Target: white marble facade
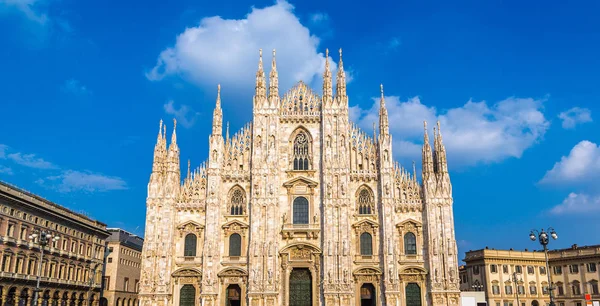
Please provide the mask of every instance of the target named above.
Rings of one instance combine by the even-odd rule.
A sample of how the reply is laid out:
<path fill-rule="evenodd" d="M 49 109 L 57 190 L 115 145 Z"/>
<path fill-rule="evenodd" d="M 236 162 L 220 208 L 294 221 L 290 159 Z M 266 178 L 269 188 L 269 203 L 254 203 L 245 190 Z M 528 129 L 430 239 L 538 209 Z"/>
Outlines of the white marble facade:
<path fill-rule="evenodd" d="M 148 190 L 146 226 L 140 293 L 141 306 L 258 305 L 458 305 L 460 295 L 451 185 L 447 169 L 446 154 L 438 124 L 434 131 L 432 148 L 425 128 L 422 168 L 422 183 L 417 181 L 413 164 L 410 171 L 392 160 L 392 143 L 382 86 L 378 130 L 371 136 L 363 132 L 349 120 L 346 81 L 340 50 L 339 68 L 335 80 L 335 95 L 329 61 L 324 68 L 322 93 L 318 94 L 301 81 L 280 97 L 274 50 L 268 81 L 264 71 L 261 52 L 256 79 L 252 121 L 230 138 L 228 129 L 223 136 L 223 119 L 219 87 L 209 143 L 209 158 L 198 167 L 188 172 L 181 184 L 179 153 L 175 127 L 167 148 L 166 128 L 161 121 Z"/>

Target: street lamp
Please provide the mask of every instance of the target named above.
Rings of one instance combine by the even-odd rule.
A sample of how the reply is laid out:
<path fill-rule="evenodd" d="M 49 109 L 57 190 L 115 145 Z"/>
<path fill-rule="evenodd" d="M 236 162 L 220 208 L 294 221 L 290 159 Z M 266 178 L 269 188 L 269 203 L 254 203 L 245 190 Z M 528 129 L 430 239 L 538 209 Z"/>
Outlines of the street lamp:
<path fill-rule="evenodd" d="M 513 272 L 512 279 L 516 286 L 516 292 L 517 306 L 520 306 L 519 295 L 519 288 L 520 290 L 519 282 L 522 282 L 522 279 L 518 279 L 517 274 L 516 272 Z"/>
<path fill-rule="evenodd" d="M 36 287 L 34 291 L 34 306 L 38 306 L 38 298 L 40 290 L 40 284 L 41 274 L 40 276 L 42 264 L 44 252 L 44 247 L 46 247 L 50 241 L 57 241 L 61 238 L 58 236 L 54 236 L 42 230 L 41 233 L 38 229 L 36 232 L 28 236 L 32 243 L 36 243 L 40 246 L 40 250 L 41 254 L 36 275 L 37 282 L 36 283 Z"/>
<path fill-rule="evenodd" d="M 549 236 L 547 232 L 543 229 L 539 232 L 534 229 L 530 233 L 529 238 L 533 241 L 535 241 L 537 235 L 537 238 L 544 249 L 546 266 L 546 272 L 548 276 L 548 288 L 550 300 L 549 306 L 555 306 L 552 290 L 554 289 L 552 284 L 548 258 L 548 250 L 547 246 L 549 242 Z M 559 237 L 552 227 L 548 227 L 547 231 L 550 232 L 550 237 L 555 240 Z"/>
<path fill-rule="evenodd" d="M 476 291 L 481 291 L 483 289 L 483 285 L 478 281 L 480 280 L 475 280 L 472 286 L 471 287 Z"/>

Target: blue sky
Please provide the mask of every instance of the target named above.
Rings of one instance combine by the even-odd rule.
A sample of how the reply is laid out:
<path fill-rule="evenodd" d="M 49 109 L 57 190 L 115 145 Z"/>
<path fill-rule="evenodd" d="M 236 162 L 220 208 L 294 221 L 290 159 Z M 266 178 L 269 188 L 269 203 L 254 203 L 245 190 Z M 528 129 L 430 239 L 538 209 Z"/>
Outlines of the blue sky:
<path fill-rule="evenodd" d="M 383 82 L 394 138 L 394 155 L 406 166 L 419 159 L 423 120 L 440 120 L 449 158 L 454 193 L 456 232 L 461 252 L 484 247 L 527 249 L 537 247 L 527 237 L 530 229 L 553 226 L 560 235 L 553 247 L 599 243 L 600 191 L 596 182 L 600 177 L 600 154 L 597 115 L 600 110 L 600 21 L 596 17 L 600 4 L 590 1 L 570 6 L 558 1 L 527 3 L 520 1 L 392 1 L 362 5 L 339 2 L 208 1 L 148 1 L 143 5 L 113 1 L 33 0 L 0 0 L 0 102 L 2 110 L 0 145 L 0 179 L 118 227 L 143 235 L 146 190 L 159 119 L 178 118 L 178 134 L 183 169 L 188 158 L 194 167 L 205 160 L 217 85 L 221 83 L 224 112 L 233 132 L 249 121 L 258 49 L 263 47 L 267 64 L 271 60 L 271 49 L 276 48 L 282 93 L 300 78 L 319 91 L 325 48 L 336 63 L 339 58 L 337 50 L 343 48 L 344 66 L 349 75 L 348 90 L 353 120 L 370 133 L 378 105 L 379 84 Z"/>

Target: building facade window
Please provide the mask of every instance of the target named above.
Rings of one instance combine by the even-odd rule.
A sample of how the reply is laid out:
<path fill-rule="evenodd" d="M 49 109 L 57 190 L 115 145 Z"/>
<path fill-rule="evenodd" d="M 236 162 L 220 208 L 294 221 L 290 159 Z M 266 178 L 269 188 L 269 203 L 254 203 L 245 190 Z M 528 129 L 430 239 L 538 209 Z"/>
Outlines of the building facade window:
<path fill-rule="evenodd" d="M 244 192 L 241 188 L 237 187 L 231 191 L 228 211 L 229 211 L 231 215 L 245 215 L 245 194 Z"/>
<path fill-rule="evenodd" d="M 293 149 L 293 170 L 310 170 L 310 155 L 309 138 L 304 131 L 300 131 L 294 138 Z"/>
<path fill-rule="evenodd" d="M 512 285 L 507 284 L 506 286 L 505 284 L 505 293 L 511 295 L 509 294 L 513 294 L 512 289 Z"/>
<path fill-rule="evenodd" d="M 358 197 L 357 203 L 358 209 L 359 214 L 364 215 L 369 215 L 374 213 L 374 200 L 371 194 L 371 193 L 368 189 L 363 187 L 359 192 Z"/>
<path fill-rule="evenodd" d="M 508 274 L 509 272 L 508 265 L 502 265 L 502 269 L 504 274 Z"/>
<path fill-rule="evenodd" d="M 294 199 L 293 206 L 293 223 L 296 224 L 308 224 L 309 222 L 309 204 L 308 200 L 304 197 L 298 197 Z"/>
<path fill-rule="evenodd" d="M 553 269 L 555 275 L 561 275 L 562 273 L 562 266 L 554 266 Z"/>
<path fill-rule="evenodd" d="M 123 290 L 126 292 L 130 291 L 129 290 L 129 278 L 125 277 L 124 279 L 124 283 Z"/>
<path fill-rule="evenodd" d="M 525 289 L 524 285 L 518 285 L 518 294 L 523 294 L 521 295 L 525 294 Z"/>
<path fill-rule="evenodd" d="M 532 266 L 527 266 L 527 270 L 528 274 L 534 274 L 535 272 L 534 267 Z"/>
<path fill-rule="evenodd" d="M 598 281 L 592 280 L 594 281 L 590 281 L 590 292 L 595 295 L 599 294 Z"/>
<path fill-rule="evenodd" d="M 587 266 L 587 271 L 591 273 L 597 271 L 596 264 L 597 263 L 588 263 Z"/>
<path fill-rule="evenodd" d="M 522 266 L 517 265 L 516 267 L 515 265 L 515 272 L 521 274 L 522 272 Z"/>
<path fill-rule="evenodd" d="M 580 287 L 580 283 L 577 281 L 573 281 L 572 286 L 572 294 L 575 295 L 580 295 L 581 293 Z"/>
<path fill-rule="evenodd" d="M 190 233 L 185 236 L 184 245 L 184 256 L 196 256 L 197 242 L 197 238 L 195 234 Z"/>
<path fill-rule="evenodd" d="M 360 251 L 361 255 L 366 256 L 370 256 L 373 254 L 372 245 L 372 237 L 370 233 L 363 232 L 360 236 Z"/>
<path fill-rule="evenodd" d="M 497 265 L 493 264 L 491 265 L 490 266 L 490 272 L 493 273 L 497 273 Z"/>
<path fill-rule="evenodd" d="M 530 289 L 530 294 L 537 294 L 537 288 L 535 284 L 532 283 L 531 282 L 529 287 Z"/>
<path fill-rule="evenodd" d="M 479 266 L 473 266 L 473 274 L 475 275 L 479 275 Z"/>
<path fill-rule="evenodd" d="M 179 305 L 182 306 L 195 306 L 195 295 L 196 291 L 195 286 L 188 284 L 185 285 L 180 288 L 180 296 Z"/>
<path fill-rule="evenodd" d="M 499 295 L 500 293 L 500 288 L 498 284 L 497 283 L 493 283 L 492 286 L 492 293 L 495 295 Z"/>
<path fill-rule="evenodd" d="M 571 274 L 579 273 L 579 266 L 576 264 L 571 264 L 573 265 L 569 265 L 569 269 Z"/>
<path fill-rule="evenodd" d="M 564 288 L 562 283 L 561 282 L 557 282 L 556 284 L 557 290 L 558 295 L 560 296 L 564 295 Z"/>
<path fill-rule="evenodd" d="M 241 236 L 236 233 L 229 236 L 229 256 L 241 256 Z"/>
<path fill-rule="evenodd" d="M 542 275 L 546 275 L 546 267 L 540 266 L 539 269 L 539 273 Z"/>
<path fill-rule="evenodd" d="M 405 254 L 408 255 L 415 255 L 417 254 L 416 241 L 416 235 L 411 232 L 409 232 L 404 235 L 404 242 Z"/>

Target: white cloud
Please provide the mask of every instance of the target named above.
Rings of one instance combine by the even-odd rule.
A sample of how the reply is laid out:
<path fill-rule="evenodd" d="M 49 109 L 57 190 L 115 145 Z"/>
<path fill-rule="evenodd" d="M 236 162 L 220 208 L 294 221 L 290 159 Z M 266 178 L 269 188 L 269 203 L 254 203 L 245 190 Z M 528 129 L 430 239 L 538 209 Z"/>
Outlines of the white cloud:
<path fill-rule="evenodd" d="M 188 28 L 177 36 L 175 44 L 161 52 L 154 68 L 146 73 L 147 79 L 155 81 L 160 80 L 168 76 L 178 76 L 210 90 L 214 90 L 216 84 L 221 83 L 224 92 L 248 91 L 253 90 L 258 61 L 258 49 L 263 48 L 263 59 L 267 79 L 271 63 L 271 49 L 277 49 L 277 66 L 280 82 L 280 92 L 285 92 L 297 81 L 302 80 L 308 84 L 314 84 L 320 81 L 325 59 L 324 54 L 318 52 L 319 38 L 311 34 L 308 28 L 303 25 L 293 11 L 293 6 L 286 1 L 280 0 L 276 4 L 263 8 L 252 8 L 251 12 L 242 19 L 224 19 L 218 16 L 203 18 L 197 26 Z"/>
<path fill-rule="evenodd" d="M 40 3 L 44 1 L 34 0 L 0 0 L 0 7 L 3 6 L 10 8 L 14 8 L 21 12 L 26 18 L 32 21 L 41 25 L 45 25 L 48 21 L 48 17 L 46 13 L 39 9 Z"/>
<path fill-rule="evenodd" d="M 46 180 L 38 180 L 38 183 L 44 184 L 48 181 L 55 183 L 51 188 L 54 188 L 60 192 L 71 192 L 75 191 L 96 192 L 102 192 L 114 190 L 123 190 L 128 189 L 126 182 L 118 177 L 105 176 L 105 175 L 89 172 L 83 172 L 71 170 L 66 170 L 61 175 L 48 177 Z"/>
<path fill-rule="evenodd" d="M 388 48 L 391 50 L 396 50 L 401 44 L 400 38 L 394 37 L 393 38 L 392 37 L 388 43 Z"/>
<path fill-rule="evenodd" d="M 600 212 L 600 196 L 594 196 L 587 194 L 579 193 L 570 193 L 567 198 L 564 199 L 562 203 L 552 208 L 550 211 L 551 214 L 559 215 L 566 214 L 580 214 Z"/>
<path fill-rule="evenodd" d="M 12 175 L 13 173 L 12 169 L 8 167 L 1 165 L 0 166 L 0 174 L 3 174 Z"/>
<path fill-rule="evenodd" d="M 86 86 L 82 85 L 78 80 L 73 79 L 69 79 L 63 84 L 62 89 L 64 92 L 76 95 L 84 95 L 89 94 L 91 93 Z"/>
<path fill-rule="evenodd" d="M 185 105 L 181 105 L 178 110 L 174 105 L 174 101 L 172 99 L 162 106 L 167 114 L 172 115 L 177 119 L 178 123 L 187 128 L 193 126 L 199 113 L 191 110 L 189 106 Z"/>
<path fill-rule="evenodd" d="M 318 12 L 310 15 L 310 19 L 313 24 L 317 24 L 321 23 L 326 22 L 329 20 L 329 15 L 325 13 L 319 12 Z"/>
<path fill-rule="evenodd" d="M 421 103 L 419 97 L 414 97 L 402 102 L 398 96 L 385 96 L 390 123 L 390 131 L 394 137 L 394 154 L 401 158 L 420 159 L 420 147 L 423 137 L 423 121 L 426 120 L 430 125 L 430 134 L 432 126 L 438 119 L 441 123 L 442 133 L 449 160 L 453 166 L 466 166 L 481 163 L 498 162 L 511 157 L 520 158 L 525 150 L 531 147 L 541 139 L 550 125 L 542 113 L 543 101 L 530 98 L 519 98 L 511 97 L 489 106 L 485 101 L 478 102 L 468 101 L 464 106 L 449 109 L 444 112 L 438 112 L 435 107 L 430 107 Z M 373 122 L 378 122 L 379 98 L 373 98 L 374 103 L 370 109 L 362 109 L 358 106 L 353 106 L 350 111 L 352 120 L 356 122 L 365 130 L 371 130 Z"/>
<path fill-rule="evenodd" d="M 597 183 L 597 181 L 600 177 L 600 146 L 587 140 L 580 142 L 572 148 L 568 156 L 563 156 L 559 162 L 556 162 L 552 169 L 546 172 L 540 183 L 547 184 L 582 184 L 584 185 Z"/>
<path fill-rule="evenodd" d="M 592 122 L 591 111 L 586 108 L 574 107 L 566 111 L 562 112 L 558 116 L 562 121 L 562 127 L 565 129 L 571 129 L 575 128 L 577 124 L 587 123 L 588 122 Z"/>
<path fill-rule="evenodd" d="M 1 144 L 0 145 L 0 159 L 5 159 L 6 157 L 6 151 L 8 150 L 8 146 Z"/>
<path fill-rule="evenodd" d="M 38 157 L 34 154 L 23 154 L 19 152 L 15 152 L 17 153 L 12 153 L 7 155 L 8 158 L 14 162 L 20 165 L 32 168 L 41 169 L 56 169 L 57 167 L 53 164 L 43 159 Z"/>

